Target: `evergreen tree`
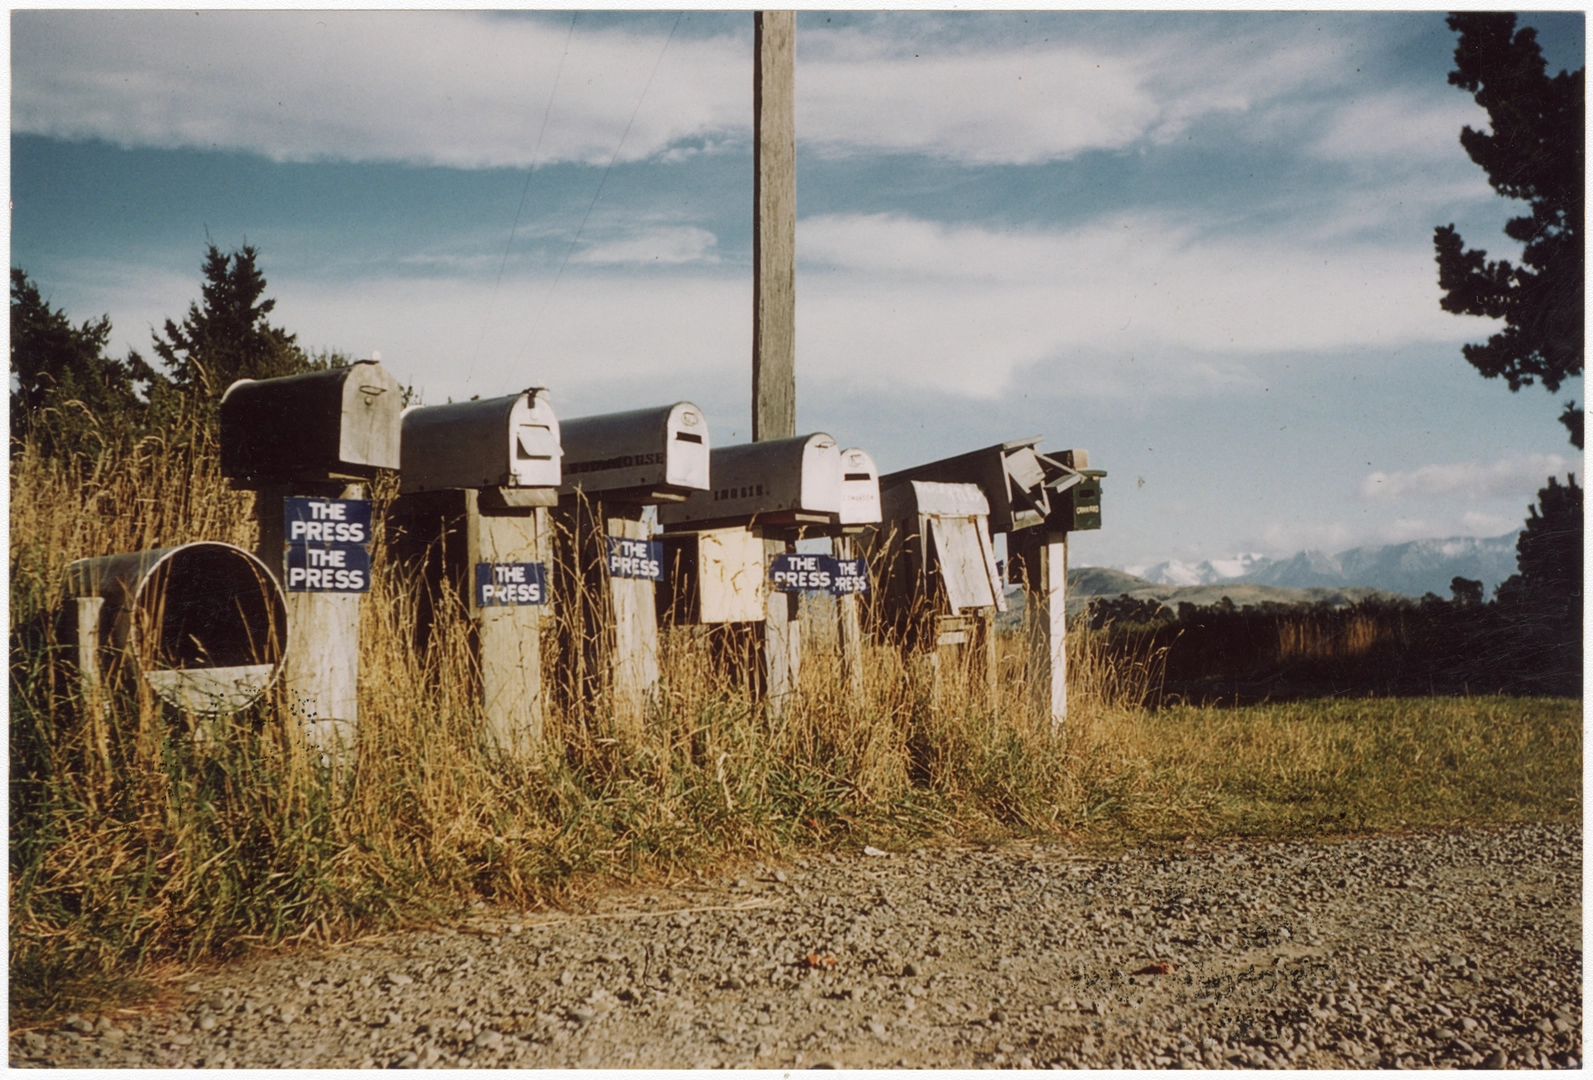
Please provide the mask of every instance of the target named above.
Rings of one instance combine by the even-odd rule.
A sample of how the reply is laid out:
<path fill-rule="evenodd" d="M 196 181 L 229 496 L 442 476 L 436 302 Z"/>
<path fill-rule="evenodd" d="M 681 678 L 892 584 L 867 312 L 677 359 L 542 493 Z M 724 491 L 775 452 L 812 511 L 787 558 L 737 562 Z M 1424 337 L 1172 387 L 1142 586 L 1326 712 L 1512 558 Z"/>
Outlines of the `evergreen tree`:
<path fill-rule="evenodd" d="M 1529 516 L 1517 544 L 1517 573 L 1499 585 L 1495 597 L 1501 604 L 1523 610 L 1530 618 L 1558 624 L 1574 619 L 1579 625 L 1582 606 L 1583 576 L 1583 489 L 1576 484 L 1574 474 L 1568 474 L 1566 486 L 1561 486 L 1553 476 L 1548 479 L 1548 486 L 1538 491 L 1538 504 L 1529 508 Z"/>
<path fill-rule="evenodd" d="M 212 244 L 208 245 L 203 269 L 202 304 L 193 303 L 180 327 L 168 318 L 164 324 L 164 337 L 154 335 L 154 350 L 169 369 L 175 386 L 189 396 L 216 403 L 232 383 L 241 378 L 265 379 L 328 367 L 325 358 L 312 359 L 296 344 L 296 336 L 267 322 L 276 300 L 263 297 L 267 282 L 257 266 L 258 250 L 246 244 L 229 256 Z"/>
<path fill-rule="evenodd" d="M 50 454 L 87 448 L 95 438 L 102 443 L 136 432 L 148 413 L 148 396 L 166 381 L 133 351 L 122 361 L 104 355 L 112 330 L 108 315 L 74 326 L 63 310 L 52 308 L 23 269 L 11 268 L 10 361 L 14 386 L 11 391 L 10 414 L 13 452 L 24 438 L 34 436 Z"/>
<path fill-rule="evenodd" d="M 1504 197 L 1528 201 L 1531 212 L 1506 223 L 1505 235 L 1524 245 L 1519 267 L 1506 260 L 1486 261 L 1486 250 L 1468 250 L 1453 224 L 1436 228 L 1434 239 L 1444 311 L 1503 319 L 1506 327 L 1485 343 L 1464 345 L 1463 355 L 1486 378 L 1504 377 L 1512 391 L 1539 382 L 1552 393 L 1584 369 L 1584 69 L 1549 77 L 1533 28 L 1516 29 L 1516 15 L 1505 12 L 1452 13 L 1447 22 L 1460 35 L 1449 83 L 1464 89 L 1488 112 L 1491 134 L 1464 127 L 1459 139 L 1473 161 L 1487 172 L 1491 186 Z M 1583 410 L 1571 400 L 1560 417 L 1576 447 L 1583 446 Z"/>

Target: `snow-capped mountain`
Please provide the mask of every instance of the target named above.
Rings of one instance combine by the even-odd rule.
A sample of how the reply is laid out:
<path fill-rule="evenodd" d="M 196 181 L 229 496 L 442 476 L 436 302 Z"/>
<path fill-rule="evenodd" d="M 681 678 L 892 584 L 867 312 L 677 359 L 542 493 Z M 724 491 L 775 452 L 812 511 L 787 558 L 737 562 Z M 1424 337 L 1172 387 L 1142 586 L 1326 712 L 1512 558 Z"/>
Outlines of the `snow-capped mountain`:
<path fill-rule="evenodd" d="M 1247 553 L 1232 558 L 1189 563 L 1171 559 L 1154 565 L 1122 568 L 1152 583 L 1179 586 L 1240 582 L 1294 588 L 1365 586 L 1418 597 L 1428 592 L 1448 597 L 1452 578 L 1459 576 L 1483 582 L 1486 595 L 1516 570 L 1515 551 L 1517 532 L 1490 538 L 1461 537 L 1419 540 L 1398 544 L 1354 548 L 1331 555 L 1318 551 L 1305 551 L 1280 560 Z"/>

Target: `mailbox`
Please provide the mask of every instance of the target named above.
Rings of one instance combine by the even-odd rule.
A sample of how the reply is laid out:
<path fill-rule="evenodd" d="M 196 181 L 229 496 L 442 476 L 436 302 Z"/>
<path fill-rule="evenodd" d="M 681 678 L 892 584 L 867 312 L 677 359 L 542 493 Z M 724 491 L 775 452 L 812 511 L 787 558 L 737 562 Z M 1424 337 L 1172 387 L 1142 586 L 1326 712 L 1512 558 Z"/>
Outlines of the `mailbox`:
<path fill-rule="evenodd" d="M 453 489 L 481 489 L 511 507 L 553 506 L 561 476 L 560 426 L 543 387 L 504 397 L 406 409 L 402 417 L 401 494 Z"/>
<path fill-rule="evenodd" d="M 1052 510 L 1046 483 L 1046 473 L 1036 447 L 1043 437 L 1035 437 L 997 444 L 975 451 L 886 475 L 879 479 L 882 491 L 907 481 L 924 481 L 955 484 L 976 483 L 989 502 L 989 528 L 992 533 L 1006 533 L 1043 524 Z"/>
<path fill-rule="evenodd" d="M 858 526 L 876 523 L 881 520 L 880 484 L 876 465 L 870 455 L 857 447 L 841 451 L 841 504 L 839 512 L 839 524 L 843 526 Z"/>
<path fill-rule="evenodd" d="M 838 524 L 842 503 L 842 471 L 839 448 L 832 437 L 821 432 L 809 435 L 719 448 L 711 451 L 710 490 L 696 492 L 680 503 L 659 506 L 659 522 L 668 529 L 698 529 L 732 525 L 823 527 Z"/>
<path fill-rule="evenodd" d="M 989 504 L 978 485 L 911 481 L 890 487 L 881 495 L 884 520 L 896 525 L 905 544 L 916 558 L 912 560 L 922 575 L 932 566 L 938 573 L 948 606 L 954 616 L 965 609 L 994 607 L 1005 612 L 1006 606 L 987 523 Z"/>
<path fill-rule="evenodd" d="M 571 419 L 562 422 L 563 467 L 559 495 L 572 496 L 578 492 L 591 499 L 647 505 L 684 501 L 691 493 L 709 489 L 710 451 L 708 428 L 703 412 L 689 401 L 673 405 Z"/>
<path fill-rule="evenodd" d="M 239 380 L 227 388 L 219 406 L 221 474 L 244 488 L 291 482 L 369 479 L 379 470 L 399 468 L 401 393 L 395 378 L 375 361 L 357 361 L 348 367 L 264 380 Z"/>
<path fill-rule="evenodd" d="M 99 620 L 88 640 L 127 652 L 144 681 L 165 702 L 189 712 L 207 714 L 237 711 L 254 701 L 272 684 L 285 658 L 288 637 L 286 606 L 276 579 L 254 554 L 221 542 L 197 542 L 179 546 L 75 561 L 68 566 L 69 590 L 74 597 L 100 599 Z"/>

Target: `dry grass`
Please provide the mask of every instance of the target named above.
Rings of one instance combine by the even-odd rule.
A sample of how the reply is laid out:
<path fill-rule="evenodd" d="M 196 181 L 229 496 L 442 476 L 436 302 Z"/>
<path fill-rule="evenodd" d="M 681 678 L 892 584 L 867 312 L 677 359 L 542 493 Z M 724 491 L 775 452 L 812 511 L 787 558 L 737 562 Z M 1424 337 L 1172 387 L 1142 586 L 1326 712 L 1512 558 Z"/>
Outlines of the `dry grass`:
<path fill-rule="evenodd" d="M 76 702 L 57 620 L 68 560 L 205 538 L 253 546 L 252 496 L 225 489 L 209 442 L 200 437 L 62 464 L 26 447 L 11 462 L 11 1003 L 22 1012 L 51 1011 L 131 991 L 177 966 L 308 938 L 331 940 L 449 912 L 478 894 L 526 905 L 556 901 L 609 880 L 675 876 L 720 859 L 774 858 L 802 847 L 1043 833 L 1118 844 L 1226 833 L 1269 834 L 1580 813 L 1580 711 L 1576 703 L 1482 701 L 1331 704 L 1255 710 L 1145 710 L 1161 658 L 1153 654 L 1106 662 L 1089 634 L 1070 642 L 1071 717 L 1063 733 L 1037 712 L 1024 687 L 1022 638 L 1002 638 L 994 700 L 976 673 L 944 669 L 938 696 L 922 664 L 879 642 L 867 646 L 863 708 L 852 705 L 833 647 L 833 626 L 811 612 L 799 702 L 777 717 L 760 708 L 706 631 L 685 627 L 663 636 L 658 705 L 640 740 L 613 741 L 590 715 L 550 711 L 544 753 L 531 762 L 507 761 L 489 750 L 471 683 L 467 624 L 461 611 L 444 612 L 424 656 L 413 647 L 415 599 L 393 573 L 379 572 L 364 607 L 358 769 L 342 778 L 325 771 L 268 705 L 226 720 L 213 740 L 201 740 L 144 694 L 117 696 L 103 726 Z M 377 515 L 392 486 L 376 485 Z"/>

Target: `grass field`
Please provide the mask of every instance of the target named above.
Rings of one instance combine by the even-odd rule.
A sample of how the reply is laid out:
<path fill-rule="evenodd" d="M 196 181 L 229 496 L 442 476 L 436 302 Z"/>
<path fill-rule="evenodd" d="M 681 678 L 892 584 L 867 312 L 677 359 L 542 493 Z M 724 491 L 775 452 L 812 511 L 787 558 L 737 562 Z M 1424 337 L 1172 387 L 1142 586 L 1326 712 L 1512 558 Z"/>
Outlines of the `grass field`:
<path fill-rule="evenodd" d="M 12 460 L 11 554 L 10 899 L 11 1008 L 24 1016 L 142 992 L 183 966 L 304 940 L 331 940 L 427 918 L 486 895 L 522 905 L 561 901 L 612 881 L 676 876 L 721 860 L 775 859 L 798 848 L 1050 835 L 1104 847 L 1175 843 L 1191 837 L 1316 835 L 1473 822 L 1581 817 L 1581 702 L 1549 699 L 1334 700 L 1242 709 L 1144 709 L 1158 658 L 1104 657 L 1084 634 L 1070 642 L 1071 713 L 1061 731 L 1034 712 L 1024 689 L 1016 637 L 1004 638 L 996 697 L 949 682 L 938 699 L 895 648 L 868 648 L 864 708 L 852 708 L 824 627 L 814 627 L 796 707 L 771 717 L 710 662 L 699 637 L 683 631 L 665 637 L 658 705 L 639 740 L 604 739 L 601 713 L 550 714 L 545 752 L 531 761 L 505 761 L 486 749 L 481 716 L 471 694 L 464 617 L 444 626 L 425 655 L 412 648 L 413 599 L 395 573 L 378 573 L 363 620 L 359 768 L 351 777 L 330 776 L 266 705 L 232 719 L 212 742 L 196 741 L 183 722 L 124 695 L 103 721 L 77 704 L 56 621 L 67 560 L 202 538 L 252 545 L 248 495 L 229 491 L 217 475 L 213 449 L 201 436 L 190 447 L 160 444 L 65 465 L 27 448 Z"/>

